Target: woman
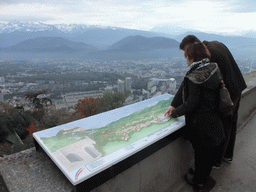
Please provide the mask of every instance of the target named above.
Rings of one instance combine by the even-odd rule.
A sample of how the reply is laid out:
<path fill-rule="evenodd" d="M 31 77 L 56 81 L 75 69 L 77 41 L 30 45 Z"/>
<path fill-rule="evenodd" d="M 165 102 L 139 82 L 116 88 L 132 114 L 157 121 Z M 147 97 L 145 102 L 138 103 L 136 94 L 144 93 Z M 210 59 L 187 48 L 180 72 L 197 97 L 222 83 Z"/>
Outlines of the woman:
<path fill-rule="evenodd" d="M 182 96 L 178 96 L 181 94 L 176 94 L 171 104 L 170 108 L 166 111 L 165 115 L 168 115 L 174 118 L 185 115 L 186 126 L 185 130 L 187 137 L 190 141 L 194 149 L 195 161 L 195 169 L 190 169 L 190 173 L 186 174 L 185 178 L 188 183 L 194 186 L 195 189 L 199 189 L 203 188 L 204 184 L 208 181 L 213 164 L 215 154 L 219 150 L 218 148 L 223 141 L 225 135 L 220 115 L 218 111 L 218 105 L 219 101 L 218 99 L 219 89 L 221 81 L 221 77 L 219 69 L 216 63 L 210 63 L 210 54 L 206 46 L 202 43 L 197 43 L 197 42 L 187 47 L 185 51 L 185 56 L 187 60 L 187 63 L 190 68 L 186 74 L 179 90 L 182 91 Z"/>

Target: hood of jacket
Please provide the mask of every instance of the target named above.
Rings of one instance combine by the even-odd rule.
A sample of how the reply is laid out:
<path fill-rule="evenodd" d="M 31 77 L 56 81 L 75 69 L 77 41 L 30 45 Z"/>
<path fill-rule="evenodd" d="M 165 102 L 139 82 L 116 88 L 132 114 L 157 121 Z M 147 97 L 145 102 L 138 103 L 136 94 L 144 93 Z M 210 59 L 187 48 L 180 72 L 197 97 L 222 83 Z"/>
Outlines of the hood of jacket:
<path fill-rule="evenodd" d="M 193 65 L 186 75 L 186 79 L 187 78 L 193 82 L 193 83 L 198 84 L 203 87 L 211 89 L 216 89 L 220 87 L 221 74 L 219 69 L 217 63 L 210 62 L 209 59 L 202 59 L 204 60 L 197 62 L 191 64 Z"/>

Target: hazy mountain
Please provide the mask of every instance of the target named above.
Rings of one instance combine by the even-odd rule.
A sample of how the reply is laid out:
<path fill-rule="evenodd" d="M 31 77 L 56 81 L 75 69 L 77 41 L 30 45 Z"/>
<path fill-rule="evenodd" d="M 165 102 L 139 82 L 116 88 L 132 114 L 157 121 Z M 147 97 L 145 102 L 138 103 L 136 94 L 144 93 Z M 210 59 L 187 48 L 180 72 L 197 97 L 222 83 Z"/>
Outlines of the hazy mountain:
<path fill-rule="evenodd" d="M 162 25 L 157 25 L 150 30 L 150 31 L 155 32 L 169 34 L 171 34 L 173 38 L 174 35 L 178 35 L 183 34 L 189 31 L 200 32 L 197 30 L 193 30 L 189 28 L 179 26 L 175 24 L 160 24 Z"/>
<path fill-rule="evenodd" d="M 246 31 L 243 35 L 243 36 L 252 38 L 256 38 L 256 31 L 250 30 L 252 31 Z"/>
<path fill-rule="evenodd" d="M 99 26 L 90 25 L 76 24 L 57 24 L 53 25 L 49 24 L 45 24 L 40 22 L 26 22 L 12 21 L 14 22 L 4 23 L 0 23 L 0 33 L 4 33 L 21 32 L 34 32 L 53 31 L 57 31 L 62 32 L 67 34 L 70 33 L 82 33 L 87 30 L 93 28 L 99 28 Z"/>
<path fill-rule="evenodd" d="M 84 33 L 73 38 L 71 39 L 73 40 L 82 42 L 96 46 L 100 48 L 105 48 L 119 41 L 128 36 L 134 36 L 138 35 L 146 37 L 153 37 L 160 36 L 169 37 L 170 35 L 151 32 L 138 30 L 119 28 L 95 28 L 88 30 Z"/>
<path fill-rule="evenodd" d="M 91 58 L 96 58 L 106 60 L 142 60 L 149 59 L 170 58 L 177 57 L 181 56 L 181 58 L 183 54 L 178 48 L 179 43 L 175 40 L 169 38 L 161 37 L 145 37 L 138 35 L 134 36 L 130 36 L 126 37 L 110 46 L 106 50 L 102 50 L 96 53 L 90 54 Z"/>
<path fill-rule="evenodd" d="M 109 47 L 109 49 L 119 50 L 126 51 L 145 51 L 152 50 L 161 49 L 178 48 L 179 44 L 180 43 L 175 40 L 163 37 L 145 37 L 137 35 L 138 36 L 129 36 L 121 40 Z"/>
<path fill-rule="evenodd" d="M 171 36 L 167 34 L 162 34 L 153 32 L 137 30 L 121 28 L 87 25 L 69 24 L 71 25 L 61 24 L 57 24 L 53 25 L 45 24 L 38 22 L 11 22 L 6 24 L 0 22 L 0 47 L 8 47 L 29 39 L 33 39 L 37 37 L 62 37 L 74 41 L 81 42 L 92 45 L 97 47 L 104 48 L 111 45 L 124 38 L 128 36 L 135 35 L 141 35 L 147 37 L 162 36 L 167 37 Z"/>
<path fill-rule="evenodd" d="M 91 26 L 81 25 L 66 25 L 62 24 L 58 25 L 51 25 L 45 24 L 38 22 L 11 22 L 6 24 L 0 23 L 0 47 L 8 47 L 16 44 L 26 40 L 33 39 L 39 37 L 61 37 L 66 38 L 68 39 L 83 33 L 83 32 L 87 30 Z"/>
<path fill-rule="evenodd" d="M 252 38 L 240 36 L 226 36 L 193 31 L 187 32 L 180 35 L 173 35 L 177 32 L 180 33 L 186 29 L 181 27 L 178 29 L 172 29 L 164 28 L 168 31 L 161 30 L 156 28 L 151 31 L 145 31 L 121 28 L 81 25 L 74 24 L 68 25 L 62 24 L 50 25 L 37 22 L 11 22 L 6 24 L 0 23 L 0 48 L 2 48 L 0 54 L 1 58 L 24 58 L 28 59 L 33 58 L 45 58 L 50 57 L 54 59 L 59 58 L 104 59 L 112 60 L 119 59 L 151 59 L 176 57 L 182 57 L 183 55 L 179 48 L 179 43 L 187 34 L 194 34 L 201 40 L 206 40 L 210 41 L 215 40 L 222 42 L 229 47 L 235 57 L 253 57 L 256 53 L 256 38 Z M 248 36 L 254 36 L 254 31 L 244 34 Z"/>
<path fill-rule="evenodd" d="M 23 41 L 15 45 L 11 46 L 7 48 L 2 48 L 1 51 L 14 52 L 20 51 L 35 52 L 68 52 L 85 51 L 89 51 L 96 50 L 96 48 L 90 45 L 87 45 L 83 43 L 75 42 L 65 39 L 61 37 L 39 37 L 32 39 Z"/>
<path fill-rule="evenodd" d="M 104 50 L 99 50 L 92 46 L 79 42 L 70 41 L 70 40 L 59 37 L 39 37 L 21 42 L 15 45 L 11 46 L 7 48 L 2 48 L 0 52 L 4 54 L 0 57 L 23 59 L 42 58 L 55 59 L 64 59 L 68 58 L 71 59 L 102 60 L 142 60 L 147 59 L 170 58 L 175 57 L 179 55 L 182 56 L 182 53 L 177 48 L 179 44 L 176 40 L 171 39 L 162 37 L 153 37 L 133 36 L 129 36 L 112 45 L 108 49 Z"/>

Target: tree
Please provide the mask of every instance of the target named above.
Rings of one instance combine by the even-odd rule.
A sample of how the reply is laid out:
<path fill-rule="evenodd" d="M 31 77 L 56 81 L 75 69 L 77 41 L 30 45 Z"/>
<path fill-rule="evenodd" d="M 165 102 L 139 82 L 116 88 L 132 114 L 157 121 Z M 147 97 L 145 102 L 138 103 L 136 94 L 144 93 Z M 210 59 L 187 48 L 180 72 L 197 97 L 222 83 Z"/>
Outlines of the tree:
<path fill-rule="evenodd" d="M 1 114 L 0 117 L 0 142 L 4 142 L 8 136 L 10 132 L 8 128 L 9 127 L 11 126 L 11 120 L 12 122 L 11 118 L 5 115 Z"/>
<path fill-rule="evenodd" d="M 53 127 L 59 125 L 70 122 L 76 119 L 68 112 L 64 109 L 53 109 L 51 110 L 50 110 L 46 113 L 45 114 L 40 121 L 41 122 L 38 122 L 37 128 L 44 129 Z"/>
<path fill-rule="evenodd" d="M 32 122 L 29 127 L 26 128 L 26 130 L 30 133 L 34 132 L 35 130 L 34 124 Z"/>
<path fill-rule="evenodd" d="M 76 111 L 74 112 L 74 116 L 75 115 L 82 118 L 84 117 L 88 117 L 94 115 L 98 113 L 99 102 L 100 98 L 99 98 L 87 97 L 89 98 L 85 98 L 81 100 L 77 103 L 75 107 L 76 107 Z"/>
<path fill-rule="evenodd" d="M 99 112 L 102 112 L 110 110 L 123 106 L 123 104 L 128 96 L 130 95 L 130 92 L 128 91 L 113 91 L 115 92 L 109 91 L 107 91 L 103 93 L 103 97 L 100 99 L 99 108 L 100 106 Z"/>
<path fill-rule="evenodd" d="M 17 113 L 13 116 L 14 124 L 13 123 L 14 127 L 12 128 L 12 132 L 14 132 L 14 131 L 18 134 L 21 139 L 25 139 L 29 134 L 29 131 L 27 129 L 31 124 L 33 120 L 33 119 L 30 115 L 29 113 L 25 112 L 19 112 Z"/>
<path fill-rule="evenodd" d="M 1 109 L 0 114 L 0 142 L 4 142 L 8 136 L 8 135 L 16 132 L 22 140 L 23 139 L 30 133 L 25 129 L 31 124 L 31 123 L 33 119 L 29 113 L 27 112 L 22 111 L 11 106 L 6 104 L 1 104 L 0 109 Z"/>
<path fill-rule="evenodd" d="M 39 98 L 38 96 L 46 93 L 47 91 L 43 90 L 45 91 L 40 91 L 37 93 L 29 93 L 25 94 L 25 99 L 31 102 L 34 106 L 35 112 L 34 111 L 33 115 L 38 121 L 44 116 L 45 112 L 45 108 L 52 105 L 52 103 L 51 99 L 45 97 Z"/>
<path fill-rule="evenodd" d="M 25 99 L 33 103 L 35 109 L 40 110 L 45 108 L 43 107 L 47 107 L 51 105 L 52 105 L 52 103 L 51 99 L 43 97 L 44 98 L 38 98 L 38 96 L 46 93 L 47 92 L 45 89 L 44 91 L 40 91 L 37 93 L 29 93 L 25 94 Z"/>

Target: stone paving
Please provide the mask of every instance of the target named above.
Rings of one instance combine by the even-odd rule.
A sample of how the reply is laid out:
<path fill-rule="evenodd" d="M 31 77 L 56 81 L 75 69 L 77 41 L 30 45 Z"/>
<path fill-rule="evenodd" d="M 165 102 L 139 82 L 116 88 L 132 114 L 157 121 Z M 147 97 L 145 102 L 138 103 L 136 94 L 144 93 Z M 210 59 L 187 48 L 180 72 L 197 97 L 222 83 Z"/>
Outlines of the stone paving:
<path fill-rule="evenodd" d="M 223 162 L 219 169 L 212 169 L 211 177 L 214 179 L 210 181 L 211 185 L 214 181 L 216 184 L 211 190 L 211 192 L 256 192 L 256 154 L 255 150 L 256 146 L 256 111 L 254 111 L 249 122 L 241 129 L 237 135 L 236 143 L 235 148 L 234 158 L 231 164 Z M 192 187 L 184 181 L 175 189 L 170 189 L 165 192 L 189 192 L 194 191 Z M 210 191 L 206 189 L 202 192 Z"/>

